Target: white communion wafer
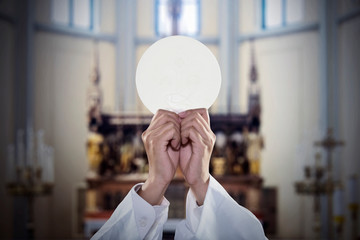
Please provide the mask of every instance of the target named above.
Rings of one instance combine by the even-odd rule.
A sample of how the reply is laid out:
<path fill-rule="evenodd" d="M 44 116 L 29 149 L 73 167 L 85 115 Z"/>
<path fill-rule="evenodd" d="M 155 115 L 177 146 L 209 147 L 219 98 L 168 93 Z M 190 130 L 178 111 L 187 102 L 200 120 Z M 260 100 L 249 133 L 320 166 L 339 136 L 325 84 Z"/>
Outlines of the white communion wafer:
<path fill-rule="evenodd" d="M 208 108 L 213 104 L 217 97 L 221 86 L 221 74 L 219 65 L 215 57 L 205 45 L 198 41 L 192 38 L 183 36 L 171 36 L 160 40 L 156 42 L 148 48 L 141 58 L 138 64 L 136 74 L 136 84 L 139 97 L 145 106 L 153 113 L 160 109 L 169 110 L 178 113 L 189 109 L 204 108 Z"/>

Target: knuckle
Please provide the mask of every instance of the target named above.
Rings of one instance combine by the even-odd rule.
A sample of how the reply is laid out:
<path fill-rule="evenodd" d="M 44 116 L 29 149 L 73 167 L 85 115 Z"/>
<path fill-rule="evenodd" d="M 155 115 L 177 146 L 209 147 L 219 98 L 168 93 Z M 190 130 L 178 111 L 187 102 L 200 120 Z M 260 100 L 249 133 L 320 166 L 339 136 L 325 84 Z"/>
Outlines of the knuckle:
<path fill-rule="evenodd" d="M 172 130 L 176 128 L 176 124 L 174 122 L 170 121 L 165 124 Z"/>
<path fill-rule="evenodd" d="M 158 109 L 157 112 L 157 114 L 161 114 L 165 113 L 165 110 L 161 109 Z"/>
<path fill-rule="evenodd" d="M 146 142 L 147 136 L 147 131 L 144 131 L 141 136 L 143 142 Z"/>
<path fill-rule="evenodd" d="M 214 142 L 216 141 L 216 136 L 211 130 L 211 135 Z"/>

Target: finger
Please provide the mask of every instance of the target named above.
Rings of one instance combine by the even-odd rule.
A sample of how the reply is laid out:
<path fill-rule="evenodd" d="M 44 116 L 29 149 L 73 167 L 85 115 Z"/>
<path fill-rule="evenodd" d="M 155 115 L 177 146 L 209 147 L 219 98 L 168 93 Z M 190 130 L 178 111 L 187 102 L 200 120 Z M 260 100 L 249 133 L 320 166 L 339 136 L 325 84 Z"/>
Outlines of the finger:
<path fill-rule="evenodd" d="M 172 119 L 176 122 L 180 122 L 180 118 L 176 113 L 165 110 L 159 109 L 154 116 L 150 124 L 151 125 L 157 127 L 155 126 L 160 125 L 166 122 L 170 119 Z"/>
<path fill-rule="evenodd" d="M 206 122 L 206 121 L 201 115 L 199 112 L 191 112 L 186 118 L 181 121 L 181 129 L 183 129 L 195 123 L 199 123 L 201 125 L 201 129 L 197 129 L 200 131 L 202 129 L 204 129 L 206 131 L 211 131 L 210 125 Z"/>
<path fill-rule="evenodd" d="M 181 141 L 183 145 L 186 145 L 190 140 L 191 144 L 195 144 L 204 143 L 204 141 L 202 135 L 198 132 L 194 126 L 192 126 L 188 128 L 181 132 Z"/>
<path fill-rule="evenodd" d="M 179 129 L 180 127 L 180 121 L 179 116 L 175 113 L 169 111 L 163 110 L 158 110 L 156 114 L 154 116 L 148 128 L 150 130 L 155 129 L 168 122 L 173 122 Z"/>
<path fill-rule="evenodd" d="M 203 114 L 207 112 L 206 109 L 196 109 L 192 110 L 189 110 L 185 112 L 179 114 L 179 115 L 181 119 L 181 131 L 185 130 L 193 125 L 194 125 L 199 132 L 201 132 L 202 136 L 205 138 L 207 134 L 206 131 L 210 132 L 212 133 L 211 129 L 208 123 L 201 114 Z M 189 139 L 183 136 L 182 137 L 182 144 L 186 144 L 187 143 Z"/>
<path fill-rule="evenodd" d="M 196 112 L 200 114 L 210 126 L 210 120 L 208 110 L 205 108 L 200 108 L 198 109 L 193 109 L 189 110 L 179 113 L 179 117 L 182 119 L 183 119 L 192 114 L 192 113 L 196 113 Z"/>
<path fill-rule="evenodd" d="M 179 120 L 179 118 L 178 114 L 174 113 L 174 112 L 162 109 L 161 109 L 157 110 L 157 111 L 154 116 L 153 119 L 155 119 L 159 116 L 166 115 L 170 117 L 174 118 L 174 120 Z"/>
<path fill-rule="evenodd" d="M 181 124 L 181 132 L 183 132 L 190 128 L 194 127 L 196 130 L 204 139 L 207 138 L 209 130 L 206 126 L 207 126 L 207 124 L 204 119 L 200 116 L 192 118 L 190 119 L 191 120 L 185 119 L 189 121 L 185 122 L 187 123 Z"/>
<path fill-rule="evenodd" d="M 158 125 L 157 127 L 152 125 L 153 126 L 149 126 L 149 128 L 145 131 L 143 132 L 142 137 L 144 144 L 150 141 L 159 135 L 161 135 L 163 130 L 164 130 L 170 127 L 171 128 L 173 128 L 178 134 L 180 137 L 180 125 L 179 123 L 172 120 L 168 120 L 167 122 Z M 173 142 L 173 146 L 176 147 L 174 144 Z"/>
<path fill-rule="evenodd" d="M 151 138 L 155 140 L 156 144 L 161 144 L 162 147 L 166 147 L 169 145 L 174 149 L 179 149 L 180 145 L 180 129 L 175 127 L 173 122 L 167 122 L 160 127 L 154 130 L 153 130 Z"/>
<path fill-rule="evenodd" d="M 202 139 L 202 140 L 206 145 L 210 146 L 214 145 L 216 137 L 209 125 L 202 116 L 201 117 L 199 113 L 194 113 L 194 116 L 192 117 L 187 118 L 181 122 L 181 130 L 182 144 L 186 144 L 189 140 L 193 141 L 195 139 L 191 139 L 191 136 L 184 135 L 183 132 L 185 133 L 189 128 L 193 128 L 201 135 Z"/>

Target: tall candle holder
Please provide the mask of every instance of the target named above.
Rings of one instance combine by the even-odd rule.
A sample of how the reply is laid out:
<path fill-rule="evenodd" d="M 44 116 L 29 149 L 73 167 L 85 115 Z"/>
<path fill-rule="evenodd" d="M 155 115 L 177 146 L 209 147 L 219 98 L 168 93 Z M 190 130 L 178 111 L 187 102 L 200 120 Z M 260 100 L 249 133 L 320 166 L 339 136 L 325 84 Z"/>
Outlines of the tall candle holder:
<path fill-rule="evenodd" d="M 24 140 L 24 130 L 17 130 L 17 137 L 16 148 L 12 144 L 8 146 L 7 171 L 7 191 L 11 196 L 18 197 L 25 197 L 27 204 L 27 214 L 26 225 L 27 239 L 34 239 L 34 198 L 40 196 L 46 196 L 51 194 L 54 186 L 54 152 L 53 148 L 44 144 L 43 139 L 44 133 L 41 129 L 37 134 L 37 146 L 36 157 L 35 154 L 35 143 L 32 129 L 28 129 L 26 137 L 26 154 L 24 154 L 25 147 Z"/>
<path fill-rule="evenodd" d="M 305 175 L 306 179 L 304 181 L 296 182 L 295 187 L 297 193 L 302 194 L 313 195 L 315 199 L 314 209 L 316 218 L 319 223 L 315 223 L 315 231 L 318 238 L 320 238 L 320 231 L 321 227 L 320 220 L 320 195 L 327 194 L 327 212 L 329 221 L 328 222 L 328 239 L 333 239 L 334 236 L 333 225 L 335 222 L 336 230 L 336 234 L 341 235 L 343 220 L 343 215 L 339 215 L 339 213 L 334 214 L 333 208 L 335 209 L 340 204 L 338 200 L 334 205 L 333 203 L 334 192 L 336 196 L 341 193 L 339 191 L 333 192 L 337 189 L 334 188 L 342 184 L 338 182 L 334 182 L 333 175 L 332 152 L 338 146 L 343 146 L 345 142 L 341 141 L 336 141 L 333 137 L 333 132 L 331 128 L 329 128 L 327 134 L 323 140 L 314 143 L 315 146 L 324 148 L 327 152 L 327 159 L 325 167 L 320 166 L 320 155 L 316 156 L 315 178 L 312 181 L 310 177 L 311 176 L 306 173 L 311 171 L 309 166 L 305 166 Z M 326 174 L 326 178 L 323 182 L 322 178 L 324 174 Z M 342 196 L 337 196 L 337 199 L 342 199 Z"/>
<path fill-rule="evenodd" d="M 320 217 L 320 196 L 328 192 L 328 191 L 332 191 L 332 187 L 322 181 L 323 176 L 325 172 L 325 168 L 320 164 L 321 156 L 318 152 L 315 156 L 316 162 L 315 166 L 313 168 L 310 166 L 305 166 L 304 171 L 305 176 L 305 180 L 295 183 L 295 189 L 298 194 L 314 196 L 314 220 L 313 229 L 316 234 L 316 239 L 320 239 L 321 222 Z"/>
<path fill-rule="evenodd" d="M 344 145 L 344 141 L 338 141 L 334 139 L 333 135 L 333 131 L 330 127 L 327 132 L 327 134 L 323 140 L 315 142 L 314 145 L 318 147 L 322 147 L 326 152 L 327 150 L 327 159 L 326 163 L 327 163 L 326 169 L 327 175 L 327 180 L 326 180 L 329 190 L 328 192 L 327 190 L 327 198 L 328 202 L 327 204 L 328 210 L 327 212 L 329 221 L 328 224 L 328 231 L 329 239 L 333 239 L 333 224 L 332 220 L 334 219 L 333 212 L 333 190 L 334 188 L 333 169 L 332 154 L 334 149 L 339 146 L 343 146 Z"/>
<path fill-rule="evenodd" d="M 356 240 L 358 235 L 358 227 L 357 229 L 358 223 L 358 216 L 359 206 L 357 194 L 357 182 L 358 176 L 355 174 L 349 177 L 347 185 L 348 189 L 349 196 L 348 197 L 348 208 L 350 212 L 351 225 L 351 238 L 352 240 Z"/>

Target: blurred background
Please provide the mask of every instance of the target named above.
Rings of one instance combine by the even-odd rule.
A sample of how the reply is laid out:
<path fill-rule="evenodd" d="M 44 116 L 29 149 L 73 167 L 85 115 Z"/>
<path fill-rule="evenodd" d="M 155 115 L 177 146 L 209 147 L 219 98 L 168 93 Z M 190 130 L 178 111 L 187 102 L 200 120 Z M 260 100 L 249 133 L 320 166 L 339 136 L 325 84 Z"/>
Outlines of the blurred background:
<path fill-rule="evenodd" d="M 138 61 L 146 49 L 160 38 L 172 35 L 186 35 L 198 39 L 211 50 L 219 62 L 222 73 L 222 86 L 217 100 L 210 110 L 212 129 L 218 137 L 211 160 L 210 171 L 227 190 L 234 199 L 252 211 L 262 223 L 269 239 L 359 239 L 360 233 L 359 213 L 360 127 L 360 0 L 117 0 L 0 0 L 0 106 L 1 110 L 0 139 L 0 239 L 87 239 L 101 226 L 133 185 L 146 179 L 147 161 L 140 135 L 150 122 L 152 115 L 143 105 L 137 95 L 135 84 L 135 72 Z M 166 194 L 171 203 L 169 218 L 164 230 L 164 238 L 171 238 L 177 222 L 184 218 L 185 196 L 187 187 L 178 171 Z"/>

